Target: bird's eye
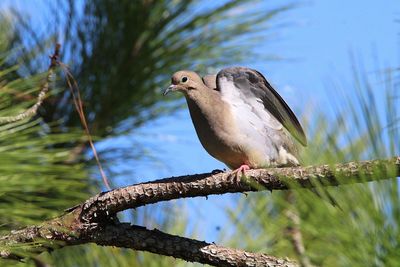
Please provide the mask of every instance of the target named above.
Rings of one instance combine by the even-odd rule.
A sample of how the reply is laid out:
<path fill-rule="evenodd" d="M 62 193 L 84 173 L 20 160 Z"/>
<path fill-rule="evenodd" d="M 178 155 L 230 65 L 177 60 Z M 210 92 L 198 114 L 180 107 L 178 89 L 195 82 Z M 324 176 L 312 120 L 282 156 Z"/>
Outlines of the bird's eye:
<path fill-rule="evenodd" d="M 188 80 L 189 79 L 185 76 L 181 78 L 181 82 L 184 83 L 186 83 Z"/>

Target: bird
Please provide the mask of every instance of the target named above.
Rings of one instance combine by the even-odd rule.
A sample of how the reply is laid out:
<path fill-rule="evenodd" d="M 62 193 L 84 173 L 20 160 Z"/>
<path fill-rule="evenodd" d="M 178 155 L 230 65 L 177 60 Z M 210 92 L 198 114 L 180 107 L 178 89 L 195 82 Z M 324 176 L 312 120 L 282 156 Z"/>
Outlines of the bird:
<path fill-rule="evenodd" d="M 205 150 L 213 157 L 227 165 L 237 175 L 250 169 L 274 167 L 299 166 L 298 145 L 307 146 L 307 138 L 301 125 L 293 112 L 283 99 L 259 71 L 245 67 L 229 67 L 221 70 L 215 75 L 207 75 L 202 77 L 195 72 L 186 70 L 176 71 L 171 78 L 171 85 L 164 91 L 164 95 L 173 92 L 181 92 L 185 96 L 191 118 L 198 137 Z"/>

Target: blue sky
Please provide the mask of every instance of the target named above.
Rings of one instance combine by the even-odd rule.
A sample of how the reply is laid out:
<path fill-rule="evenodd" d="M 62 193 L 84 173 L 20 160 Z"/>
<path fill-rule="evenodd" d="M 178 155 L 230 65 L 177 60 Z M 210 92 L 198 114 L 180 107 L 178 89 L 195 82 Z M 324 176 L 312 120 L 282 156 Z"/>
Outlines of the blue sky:
<path fill-rule="evenodd" d="M 337 101 L 333 86 L 329 86 L 334 82 L 347 86 L 352 83 L 352 75 L 350 54 L 354 55 L 356 61 L 361 61 L 366 71 L 372 73 L 386 68 L 399 66 L 399 44 L 400 22 L 394 22 L 400 19 L 400 6 L 397 0 L 374 1 L 370 0 L 355 0 L 351 1 L 337 0 L 335 1 L 301 1 L 297 7 L 277 18 L 275 23 L 287 25 L 273 31 L 275 38 L 255 45 L 254 50 L 263 53 L 276 55 L 286 59 L 272 62 L 245 62 L 247 66 L 255 68 L 262 72 L 299 116 L 316 111 L 332 112 L 335 107 L 330 104 L 332 100 Z M 166 177 L 204 172 L 226 168 L 223 164 L 214 159 L 205 152 L 198 140 L 186 109 L 168 117 L 163 117 L 147 124 L 133 134 L 102 142 L 98 146 L 101 150 L 114 145 L 131 146 L 133 150 L 136 142 L 142 143 L 152 156 L 140 162 L 128 158 L 124 164 L 124 170 L 130 174 L 118 181 L 118 185 L 127 185 L 132 183 L 132 174 L 139 181 L 146 181 Z M 210 241 L 216 240 L 216 226 L 229 226 L 223 208 L 234 203 L 231 199 L 245 197 L 241 195 L 225 195 L 223 196 L 174 201 L 176 204 L 189 210 L 192 225 L 197 226 L 199 236 Z M 2 0 L 0 6 L 11 5 L 22 6 L 31 1 L 16 1 Z M 271 1 L 265 1 L 261 4 L 268 5 Z M 380 64 L 376 65 L 375 54 Z M 274 7 L 281 1 L 274 1 Z"/>

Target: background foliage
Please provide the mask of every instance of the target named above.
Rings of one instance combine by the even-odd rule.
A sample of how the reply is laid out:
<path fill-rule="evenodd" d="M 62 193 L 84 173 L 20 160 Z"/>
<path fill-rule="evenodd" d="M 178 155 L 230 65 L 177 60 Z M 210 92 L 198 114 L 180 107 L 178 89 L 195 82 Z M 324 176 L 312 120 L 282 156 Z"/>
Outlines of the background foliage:
<path fill-rule="evenodd" d="M 41 117 L 30 121 L 23 121 L 0 125 L 0 180 L 2 185 L 0 189 L 0 218 L 1 230 L 8 230 L 35 223 L 58 214 L 62 210 L 70 205 L 74 205 L 79 200 L 84 200 L 89 194 L 90 184 L 87 180 L 88 173 L 82 164 L 67 165 L 69 150 L 62 147 L 67 143 L 82 140 L 82 134 L 73 129 L 67 133 L 60 133 L 48 134 L 56 122 L 47 125 L 47 127 L 43 127 Z M 17 114 L 35 103 L 39 87 L 43 82 L 44 75 L 36 75 L 25 78 L 18 77 L 18 66 L 8 67 L 6 62 L 10 52 L 7 41 L 9 36 L 7 20 L 0 23 L 4 27 L 1 31 L 0 72 L 0 117 Z"/>

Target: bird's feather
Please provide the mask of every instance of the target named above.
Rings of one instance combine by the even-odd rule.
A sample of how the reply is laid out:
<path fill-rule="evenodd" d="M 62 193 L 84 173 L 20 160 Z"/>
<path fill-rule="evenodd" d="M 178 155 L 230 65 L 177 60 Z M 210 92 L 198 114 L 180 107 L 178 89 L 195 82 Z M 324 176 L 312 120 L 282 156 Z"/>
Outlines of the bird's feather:
<path fill-rule="evenodd" d="M 282 125 L 304 146 L 308 143 L 301 125 L 292 111 L 279 94 L 275 91 L 262 74 L 255 70 L 243 67 L 232 67 L 223 69 L 217 74 L 216 83 L 216 87 L 221 93 L 222 99 L 231 105 L 234 111 L 238 116 L 247 118 L 249 123 L 259 129 L 267 127 L 273 130 L 279 130 Z"/>
<path fill-rule="evenodd" d="M 216 85 L 216 75 L 207 75 L 202 78 L 203 82 L 207 87 L 212 89 L 215 90 L 216 90 L 217 86 Z"/>

